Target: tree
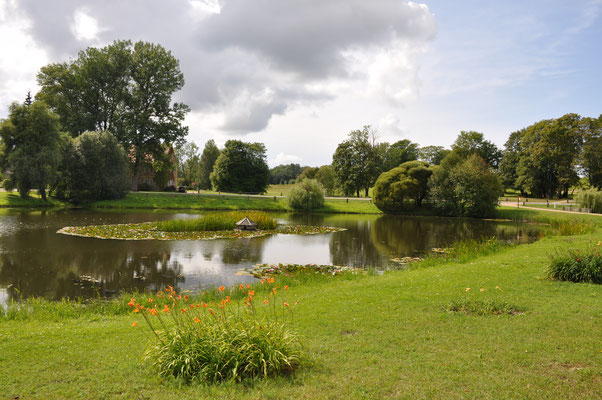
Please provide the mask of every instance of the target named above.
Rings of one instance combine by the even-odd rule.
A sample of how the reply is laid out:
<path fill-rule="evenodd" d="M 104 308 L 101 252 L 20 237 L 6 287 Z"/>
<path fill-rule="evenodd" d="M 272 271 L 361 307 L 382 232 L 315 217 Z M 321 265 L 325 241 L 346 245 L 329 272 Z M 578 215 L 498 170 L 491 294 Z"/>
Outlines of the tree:
<path fill-rule="evenodd" d="M 452 146 L 452 151 L 456 152 L 461 158 L 465 159 L 472 154 L 477 154 L 482 158 L 493 168 L 497 170 L 502 157 L 502 152 L 498 149 L 496 145 L 491 142 L 484 139 L 484 135 L 481 133 L 473 131 L 461 131 L 456 140 Z"/>
<path fill-rule="evenodd" d="M 413 200 L 416 207 L 420 207 L 428 192 L 428 182 L 429 178 L 432 174 L 432 170 L 427 162 L 423 161 L 409 161 L 380 175 L 375 184 L 373 192 L 373 200 L 375 205 L 381 210 L 389 212 L 396 212 L 401 211 L 407 208 L 406 200 Z"/>
<path fill-rule="evenodd" d="M 114 136 L 107 132 L 86 132 L 74 139 L 71 139 L 64 155 L 59 178 L 56 183 L 55 191 L 59 196 L 67 199 L 72 202 L 77 203 L 100 200 L 123 198 L 128 191 L 131 183 L 129 163 L 123 147 L 119 144 Z"/>
<path fill-rule="evenodd" d="M 349 133 L 349 138 L 338 146 L 333 156 L 333 166 L 337 180 L 342 188 L 345 195 L 351 195 L 355 192 L 358 197 L 361 189 L 365 189 L 365 195 L 368 196 L 369 189 L 378 176 L 382 163 L 376 150 L 375 135 L 369 126 L 364 126 L 363 130 L 356 130 Z"/>
<path fill-rule="evenodd" d="M 211 181 L 215 190 L 230 192 L 255 193 L 264 193 L 269 183 L 269 169 L 266 162 L 266 151 L 265 146 L 261 143 L 247 143 L 236 140 L 230 140 L 226 142 L 225 147 L 216 161 L 213 171 L 210 176 Z"/>
<path fill-rule="evenodd" d="M 521 189 L 517 184 L 518 175 L 517 174 L 517 167 L 522 149 L 521 142 L 521 138 L 524 134 L 524 130 L 512 132 L 504 145 L 505 147 L 502 159 L 500 163 L 498 172 L 502 183 L 505 188 L 517 189 Z"/>
<path fill-rule="evenodd" d="M 291 208 L 301 210 L 309 210 L 322 207 L 324 203 L 323 187 L 314 179 L 304 179 L 293 188 L 287 198 L 287 202 Z"/>
<path fill-rule="evenodd" d="M 178 146 L 174 149 L 178 163 L 179 176 L 181 177 L 181 184 L 185 186 L 198 185 L 200 174 L 200 159 L 198 146 L 193 142 L 186 142 L 182 145 Z"/>
<path fill-rule="evenodd" d="M 419 145 L 407 139 L 402 139 L 390 145 L 386 144 L 386 151 L 384 152 L 384 156 L 382 164 L 382 171 L 388 171 L 406 162 L 410 161 L 417 160 L 419 156 Z"/>
<path fill-rule="evenodd" d="M 584 135 L 581 117 L 576 114 L 568 114 L 557 119 L 545 120 L 536 123 L 520 131 L 519 137 L 514 139 L 519 141 L 518 160 L 516 164 L 516 179 L 515 186 L 525 193 L 540 197 L 567 197 L 569 188 L 578 182 L 577 167 L 582 148 Z"/>
<path fill-rule="evenodd" d="M 419 153 L 419 159 L 427 162 L 431 165 L 437 165 L 441 164 L 442 160 L 452 151 L 441 146 L 425 146 L 420 148 Z"/>
<path fill-rule="evenodd" d="M 212 188 L 210 176 L 213 171 L 215 163 L 218 158 L 220 154 L 220 151 L 213 139 L 207 141 L 200 159 L 199 176 L 198 188 L 208 190 Z"/>
<path fill-rule="evenodd" d="M 503 189 L 499 178 L 492 170 L 489 164 L 477 154 L 472 154 L 464 161 L 459 155 L 453 154 L 445 158 L 440 166 L 435 167 L 429 182 L 432 197 L 436 208 L 442 213 L 447 215 L 473 217 L 488 217 L 494 214 L 498 198 Z"/>
<path fill-rule="evenodd" d="M 335 185 L 336 181 L 334 172 L 333 168 L 329 165 L 324 165 L 319 168 L 316 174 L 316 179 L 320 185 L 324 188 L 327 196 L 333 196 L 334 194 Z"/>
<path fill-rule="evenodd" d="M 297 177 L 295 181 L 300 182 L 305 179 L 315 179 L 318 171 L 318 167 L 312 167 L 306 166 Z"/>
<path fill-rule="evenodd" d="M 137 185 L 138 174 L 147 156 L 161 158 L 164 144 L 176 143 L 186 136 L 188 128 L 181 125 L 189 107 L 180 103 L 172 103 L 172 95 L 183 87 L 184 79 L 177 60 L 161 46 L 145 42 L 117 41 L 100 49 L 91 47 L 79 53 L 78 58 L 70 63 L 52 64 L 43 67 L 37 77 L 41 90 L 37 97 L 47 102 L 58 115 L 64 128 L 74 137 L 86 131 L 110 131 L 130 154 L 134 175 L 134 186 Z"/>
<path fill-rule="evenodd" d="M 16 186 L 21 197 L 26 197 L 31 189 L 37 189 L 42 199 L 46 200 L 47 187 L 55 178 L 57 168 L 61 161 L 61 144 L 65 137 L 59 130 L 59 119 L 43 102 L 37 101 L 30 104 L 25 104 L 12 103 L 9 107 L 9 117 L 0 123 L 0 134 L 4 148 L 2 163 L 4 167 L 12 170 L 12 180 Z"/>
<path fill-rule="evenodd" d="M 286 184 L 291 180 L 295 180 L 301 173 L 303 169 L 299 164 L 295 164 L 291 163 L 286 165 L 279 165 L 275 167 L 270 170 L 270 184 Z"/>
<path fill-rule="evenodd" d="M 602 190 L 602 114 L 598 119 L 588 118 L 584 118 L 585 131 L 583 148 L 581 156 L 581 163 L 583 170 L 589 181 L 591 186 Z"/>

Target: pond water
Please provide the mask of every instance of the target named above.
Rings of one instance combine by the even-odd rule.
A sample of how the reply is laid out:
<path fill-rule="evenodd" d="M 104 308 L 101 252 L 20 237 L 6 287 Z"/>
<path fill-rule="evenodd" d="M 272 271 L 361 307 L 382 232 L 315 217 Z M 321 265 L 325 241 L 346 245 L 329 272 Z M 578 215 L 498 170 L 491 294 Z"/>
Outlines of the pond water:
<path fill-rule="evenodd" d="M 57 230 L 65 226 L 128 223 L 195 217 L 200 213 L 164 212 L 104 212 L 84 210 L 40 211 L 5 210 L 0 210 L 0 303 L 10 298 L 41 296 L 51 299 L 117 295 L 121 290 L 158 290 L 166 285 L 193 290 L 211 286 L 228 285 L 254 281 L 253 277 L 237 275 L 239 269 L 253 266 L 258 263 L 306 263 L 345 265 L 356 267 L 386 269 L 399 266 L 390 259 L 407 256 L 416 256 L 435 247 L 443 247 L 458 240 L 493 236 L 506 240 L 529 241 L 536 237 L 538 227 L 508 222 L 447 218 L 367 215 L 342 215 L 273 214 L 283 223 L 345 227 L 346 231 L 317 235 L 276 235 L 257 238 L 198 241 L 123 241 L 76 237 L 57 234 Z"/>

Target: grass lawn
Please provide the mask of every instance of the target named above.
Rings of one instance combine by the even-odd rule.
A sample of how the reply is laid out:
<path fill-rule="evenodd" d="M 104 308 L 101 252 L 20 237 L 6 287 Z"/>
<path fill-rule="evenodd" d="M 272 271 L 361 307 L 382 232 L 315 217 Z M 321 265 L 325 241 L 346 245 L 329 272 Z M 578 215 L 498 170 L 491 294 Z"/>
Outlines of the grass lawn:
<path fill-rule="evenodd" d="M 88 398 L 137 398 L 186 399 L 209 398 L 237 399 L 250 398 L 367 399 L 380 398 L 511 399 L 594 399 L 602 396 L 602 286 L 549 281 L 544 278 L 549 255 L 561 248 L 582 247 L 602 240 L 601 217 L 585 216 L 599 224 L 596 232 L 584 235 L 545 238 L 535 243 L 506 248 L 493 255 L 476 258 L 464 263 L 454 262 L 441 263 L 429 268 L 387 272 L 383 275 L 348 280 L 333 278 L 321 283 L 292 285 L 287 296 L 301 302 L 295 313 L 295 328 L 307 338 L 307 349 L 313 356 L 315 364 L 303 368 L 292 376 L 265 381 L 211 385 L 182 385 L 177 382 L 159 380 L 142 360 L 148 338 L 140 327 L 132 328 L 133 315 L 86 314 L 79 318 L 64 318 L 51 314 L 23 321 L 0 320 L 0 388 L 3 396 L 33 399 Z M 525 311 L 515 315 L 469 315 L 446 311 L 451 302 L 465 299 L 503 301 Z M 554 220 L 560 216 L 522 210 L 521 215 L 543 215 Z M 504 212 L 507 216 L 516 212 L 508 207 Z"/>
<path fill-rule="evenodd" d="M 0 191 L 0 207 L 26 207 L 30 208 L 51 207 L 60 207 L 65 206 L 65 203 L 50 197 L 46 201 L 42 200 L 37 193 L 32 193 L 25 199 L 21 198 L 17 192 L 12 192 Z"/>
<path fill-rule="evenodd" d="M 91 204 L 90 207 L 97 208 L 126 209 L 185 209 L 228 210 L 252 210 L 275 211 L 289 211 L 285 198 L 270 196 L 220 195 L 203 193 L 199 195 L 191 193 L 185 194 L 176 193 L 138 192 L 128 193 L 124 199 L 116 200 L 99 201 Z M 380 214 L 381 212 L 371 201 L 348 199 L 338 199 L 334 200 L 326 200 L 324 207 L 312 212 L 348 213 L 371 213 Z"/>

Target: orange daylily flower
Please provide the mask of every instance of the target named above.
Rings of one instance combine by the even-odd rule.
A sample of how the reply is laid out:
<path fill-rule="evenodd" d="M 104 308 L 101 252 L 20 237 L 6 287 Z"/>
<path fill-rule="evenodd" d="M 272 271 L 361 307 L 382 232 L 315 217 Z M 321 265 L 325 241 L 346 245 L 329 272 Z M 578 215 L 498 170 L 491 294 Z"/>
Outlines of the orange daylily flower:
<path fill-rule="evenodd" d="M 130 303 L 129 301 L 128 306 L 133 307 L 135 306 L 135 298 L 131 298 Z"/>
<path fill-rule="evenodd" d="M 283 302 L 283 304 L 285 307 L 289 307 L 289 304 L 285 302 Z"/>
<path fill-rule="evenodd" d="M 196 317 L 195 316 L 194 321 L 195 323 L 199 323 L 201 321 Z"/>
<path fill-rule="evenodd" d="M 133 313 L 137 313 L 141 311 L 140 310 L 137 306 L 133 311 Z"/>
<path fill-rule="evenodd" d="M 148 301 L 148 303 L 152 303 L 154 300 L 151 298 L 149 298 Z"/>
<path fill-rule="evenodd" d="M 255 292 L 255 291 L 250 290 L 248 293 L 249 296 L 254 296 Z"/>
<path fill-rule="evenodd" d="M 181 310 L 183 314 L 186 313 L 187 309 L 183 308 Z"/>
<path fill-rule="evenodd" d="M 270 302 L 267 300 L 268 299 L 264 300 L 263 304 L 267 304 Z"/>
<path fill-rule="evenodd" d="M 156 315 L 154 316 L 158 315 L 158 312 L 156 308 L 152 308 L 154 309 L 150 309 L 150 314 L 152 315 Z"/>
<path fill-rule="evenodd" d="M 169 313 L 170 311 L 169 306 L 168 308 L 167 304 L 165 304 L 163 310 L 165 313 Z"/>
<path fill-rule="evenodd" d="M 225 289 L 225 288 L 223 285 L 218 288 L 219 290 L 219 292 L 223 292 Z"/>
<path fill-rule="evenodd" d="M 135 320 L 132 324 L 132 327 L 137 327 L 138 325 L 136 321 Z"/>
<path fill-rule="evenodd" d="M 287 290 L 289 286 L 287 285 L 284 286 L 285 291 L 287 291 Z"/>

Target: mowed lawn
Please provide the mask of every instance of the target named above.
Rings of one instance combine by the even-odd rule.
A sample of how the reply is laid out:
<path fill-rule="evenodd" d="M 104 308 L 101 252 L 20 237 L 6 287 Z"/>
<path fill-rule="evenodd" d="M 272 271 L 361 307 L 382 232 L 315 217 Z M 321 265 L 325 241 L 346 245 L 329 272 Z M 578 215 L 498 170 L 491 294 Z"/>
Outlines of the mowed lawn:
<path fill-rule="evenodd" d="M 352 280 L 334 279 L 318 284 L 292 286 L 287 293 L 291 301 L 301 300 L 295 311 L 295 328 L 307 338 L 307 350 L 315 360 L 292 376 L 264 381 L 210 385 L 184 385 L 177 382 L 159 380 L 143 360 L 148 336 L 142 327 L 131 327 L 134 316 L 102 316 L 66 320 L 51 315 L 38 321 L 0 321 L 0 391 L 5 398 L 40 399 L 66 398 L 183 399 L 213 398 L 228 399 L 377 399 L 382 398 L 423 399 L 596 399 L 602 397 L 602 289 L 601 285 L 555 282 L 544 279 L 549 256 L 560 248 L 593 246 L 602 239 L 602 230 L 582 236 L 545 238 L 536 243 L 505 249 L 495 255 L 477 258 L 465 263 L 448 263 L 421 269 L 388 272 L 381 276 L 369 276 Z M 449 302 L 465 298 L 496 300 L 508 303 L 524 311 L 513 315 L 468 315 L 446 311 Z"/>

